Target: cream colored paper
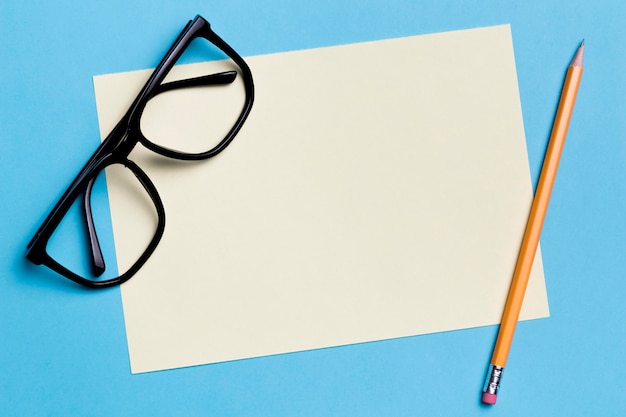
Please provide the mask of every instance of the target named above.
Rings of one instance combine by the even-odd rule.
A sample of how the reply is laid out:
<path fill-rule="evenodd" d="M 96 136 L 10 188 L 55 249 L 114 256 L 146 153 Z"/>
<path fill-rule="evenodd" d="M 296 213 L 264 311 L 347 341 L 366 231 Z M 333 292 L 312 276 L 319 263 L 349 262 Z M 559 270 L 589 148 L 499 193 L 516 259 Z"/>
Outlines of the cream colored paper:
<path fill-rule="evenodd" d="M 163 240 L 146 266 L 121 288 L 132 372 L 137 373 L 481 326 L 499 323 L 532 197 L 510 28 L 505 25 L 492 27 L 245 58 L 255 75 L 256 99 L 250 118 L 229 148 L 209 161 L 168 164 L 140 149 L 132 156 L 153 180 L 164 201 L 168 220 Z M 98 111 L 103 136 L 113 127 L 150 73 L 145 71 L 94 77 Z M 523 320 L 549 316 L 541 259 L 538 252 L 522 313 Z M 117 238 L 125 227 L 123 197 L 109 189 L 118 260 L 123 263 L 127 242 Z M 171 76 L 180 78 L 212 72 L 222 63 L 177 66 Z M 168 130 L 162 116 L 186 105 L 183 101 L 146 122 L 143 129 Z M 195 100 L 192 92 L 184 100 Z"/>

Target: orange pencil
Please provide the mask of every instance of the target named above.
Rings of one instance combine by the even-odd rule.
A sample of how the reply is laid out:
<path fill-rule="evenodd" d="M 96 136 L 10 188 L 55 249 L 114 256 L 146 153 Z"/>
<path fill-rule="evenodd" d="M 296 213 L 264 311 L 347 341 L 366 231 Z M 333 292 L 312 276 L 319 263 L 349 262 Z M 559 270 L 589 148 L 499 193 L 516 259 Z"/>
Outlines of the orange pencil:
<path fill-rule="evenodd" d="M 525 293 L 538 245 L 543 224 L 566 136 L 583 70 L 584 41 L 583 41 L 569 66 L 563 88 L 543 165 L 522 243 L 507 299 L 482 396 L 482 402 L 491 405 L 495 404 L 503 370 L 505 366 L 522 305 Z"/>

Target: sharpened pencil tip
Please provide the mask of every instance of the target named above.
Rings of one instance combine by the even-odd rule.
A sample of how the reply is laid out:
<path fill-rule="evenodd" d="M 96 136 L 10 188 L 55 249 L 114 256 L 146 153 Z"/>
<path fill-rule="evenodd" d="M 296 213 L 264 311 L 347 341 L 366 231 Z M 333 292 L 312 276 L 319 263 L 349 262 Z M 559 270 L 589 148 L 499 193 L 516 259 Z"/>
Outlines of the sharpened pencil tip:
<path fill-rule="evenodd" d="M 584 44 L 584 39 L 583 39 L 581 44 L 578 49 L 573 59 L 570 64 L 570 66 L 579 67 L 583 67 Z"/>

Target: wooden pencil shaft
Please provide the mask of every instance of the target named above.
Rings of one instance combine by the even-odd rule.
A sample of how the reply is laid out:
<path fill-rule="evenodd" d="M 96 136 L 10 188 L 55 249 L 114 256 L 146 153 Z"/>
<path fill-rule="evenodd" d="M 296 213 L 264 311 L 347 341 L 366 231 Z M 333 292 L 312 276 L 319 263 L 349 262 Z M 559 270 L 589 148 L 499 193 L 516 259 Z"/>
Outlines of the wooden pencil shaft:
<path fill-rule="evenodd" d="M 491 362 L 494 366 L 505 367 L 514 333 L 523 303 L 524 296 L 532 268 L 557 171 L 582 73 L 582 46 L 568 70 L 565 81 L 542 169 L 529 217 L 504 311 Z"/>

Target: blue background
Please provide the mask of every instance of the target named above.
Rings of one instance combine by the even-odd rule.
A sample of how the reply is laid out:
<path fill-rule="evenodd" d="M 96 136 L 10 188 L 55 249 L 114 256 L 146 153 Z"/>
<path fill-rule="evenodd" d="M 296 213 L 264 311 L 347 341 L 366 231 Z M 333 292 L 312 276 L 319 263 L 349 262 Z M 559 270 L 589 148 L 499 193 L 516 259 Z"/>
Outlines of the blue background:
<path fill-rule="evenodd" d="M 0 154 L 2 202 L 0 206 L 0 416 L 568 416 L 626 416 L 626 195 L 626 3 L 622 0 L 570 1 L 306 0 L 138 0 L 76 1 L 0 0 Z M 100 142 L 92 83 L 92 75 L 154 67 L 185 23 L 199 12 L 212 23 L 214 29 L 244 56 L 266 53 L 507 23 L 511 23 L 532 177 L 537 181 L 566 68 L 582 38 L 586 40 L 585 71 L 542 237 L 545 273 L 552 317 L 520 323 L 496 407 L 481 406 L 480 393 L 497 326 L 138 375 L 130 375 L 119 288 L 90 293 L 24 261 L 25 246 L 56 199 Z"/>

